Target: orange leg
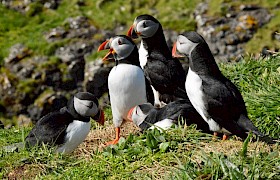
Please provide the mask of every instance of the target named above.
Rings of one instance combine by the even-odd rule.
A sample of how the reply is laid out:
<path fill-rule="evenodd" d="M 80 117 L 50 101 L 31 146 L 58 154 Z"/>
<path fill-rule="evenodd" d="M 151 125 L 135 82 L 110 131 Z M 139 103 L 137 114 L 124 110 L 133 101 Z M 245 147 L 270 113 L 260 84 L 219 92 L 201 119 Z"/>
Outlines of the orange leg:
<path fill-rule="evenodd" d="M 112 141 L 110 141 L 104 144 L 107 145 L 105 146 L 117 144 L 120 138 L 120 127 L 116 127 L 118 128 L 115 128 L 116 132 L 116 136 L 114 140 Z"/>
<path fill-rule="evenodd" d="M 213 137 L 213 139 L 216 139 L 218 135 L 218 132 L 214 132 Z"/>
<path fill-rule="evenodd" d="M 225 134 L 224 133 L 223 138 L 222 140 L 226 140 L 230 137 L 229 136 Z"/>

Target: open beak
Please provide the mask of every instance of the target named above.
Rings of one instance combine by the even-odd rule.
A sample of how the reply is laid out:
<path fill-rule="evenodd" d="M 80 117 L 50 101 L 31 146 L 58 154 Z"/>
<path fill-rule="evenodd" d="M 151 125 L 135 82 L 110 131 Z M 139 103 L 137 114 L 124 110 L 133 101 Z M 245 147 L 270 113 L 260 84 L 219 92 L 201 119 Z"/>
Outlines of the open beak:
<path fill-rule="evenodd" d="M 137 39 L 139 34 L 140 36 L 141 34 L 142 33 L 137 33 L 134 29 L 135 26 L 133 24 L 129 29 L 127 33 L 127 36 L 133 39 Z"/>
<path fill-rule="evenodd" d="M 134 110 L 136 107 L 136 106 L 132 108 L 128 111 L 127 118 L 129 121 L 133 121 L 132 118 L 132 114 Z"/>
<path fill-rule="evenodd" d="M 179 54 L 178 55 L 176 42 L 174 42 L 172 50 L 172 56 L 178 58 L 183 58 L 184 56 Z"/>
<path fill-rule="evenodd" d="M 109 52 L 104 56 L 102 60 L 104 61 L 112 59 L 114 59 L 114 56 L 112 56 L 116 53 L 115 52 L 114 50 L 110 48 L 110 40 L 107 40 L 105 41 L 99 46 L 97 52 L 98 50 L 98 52 L 102 50 L 109 49 Z"/>
<path fill-rule="evenodd" d="M 93 117 L 92 118 L 97 122 L 102 125 L 104 125 L 105 119 L 104 112 L 101 110 L 99 110 L 97 114 Z"/>

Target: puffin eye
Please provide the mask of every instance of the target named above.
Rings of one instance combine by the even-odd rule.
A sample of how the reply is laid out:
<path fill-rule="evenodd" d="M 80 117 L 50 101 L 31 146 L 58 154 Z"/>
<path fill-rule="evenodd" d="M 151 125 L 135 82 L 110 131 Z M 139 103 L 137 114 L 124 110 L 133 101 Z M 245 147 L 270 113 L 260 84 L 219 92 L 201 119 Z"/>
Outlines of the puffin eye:
<path fill-rule="evenodd" d="M 120 45 L 122 45 L 123 44 L 121 40 L 119 38 L 118 43 Z"/>
<path fill-rule="evenodd" d="M 93 106 L 93 102 L 90 102 L 90 104 L 86 106 L 89 108 L 92 108 Z"/>
<path fill-rule="evenodd" d="M 143 25 L 143 27 L 146 28 L 147 26 L 146 22 L 144 20 Z"/>

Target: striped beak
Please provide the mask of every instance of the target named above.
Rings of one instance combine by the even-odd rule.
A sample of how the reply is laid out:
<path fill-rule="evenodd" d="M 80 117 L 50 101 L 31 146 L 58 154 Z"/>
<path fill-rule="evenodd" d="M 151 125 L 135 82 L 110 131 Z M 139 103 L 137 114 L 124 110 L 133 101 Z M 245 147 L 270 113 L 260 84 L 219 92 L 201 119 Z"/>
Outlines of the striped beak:
<path fill-rule="evenodd" d="M 97 114 L 91 118 L 93 119 L 97 122 L 102 125 L 104 125 L 105 119 L 104 112 L 101 110 L 99 110 Z"/>
<path fill-rule="evenodd" d="M 141 33 L 137 33 L 134 29 L 135 25 L 132 25 L 129 29 L 127 33 L 127 36 L 133 39 L 137 39 L 140 34 L 141 36 Z"/>
<path fill-rule="evenodd" d="M 109 40 L 104 41 L 100 46 L 99 46 L 97 51 L 99 52 L 100 51 L 107 49 L 109 49 L 109 52 L 101 59 L 104 61 L 114 59 L 114 55 L 115 53 L 114 49 L 110 48 L 110 43 L 111 39 Z"/>
<path fill-rule="evenodd" d="M 133 120 L 132 121 L 132 116 L 133 112 L 136 107 L 136 106 L 132 108 L 128 111 L 127 118 L 128 120 L 132 122 Z"/>
<path fill-rule="evenodd" d="M 172 52 L 172 56 L 178 58 L 182 58 L 185 56 L 178 54 L 177 49 L 177 45 L 176 41 L 173 45 Z"/>

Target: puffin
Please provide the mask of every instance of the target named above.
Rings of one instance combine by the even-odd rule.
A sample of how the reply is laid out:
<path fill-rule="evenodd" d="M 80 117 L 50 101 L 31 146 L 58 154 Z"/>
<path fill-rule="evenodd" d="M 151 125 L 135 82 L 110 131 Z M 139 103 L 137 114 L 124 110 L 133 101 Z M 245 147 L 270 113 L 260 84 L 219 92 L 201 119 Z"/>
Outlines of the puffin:
<path fill-rule="evenodd" d="M 109 52 L 103 57 L 103 61 L 110 60 L 108 59 L 114 58 L 115 62 L 115 65 L 110 72 L 108 78 L 108 86 L 111 106 L 113 118 L 113 122 L 116 131 L 116 135 L 114 140 L 106 143 L 105 145 L 117 144 L 120 138 L 120 128 L 124 121 L 128 121 L 127 116 L 129 110 L 134 106 L 148 102 L 147 89 L 151 86 L 146 84 L 147 82 L 145 78 L 144 73 L 140 66 L 139 58 L 138 49 L 134 42 L 128 36 L 122 35 L 117 35 L 104 42 L 99 46 L 98 51 L 109 49 Z"/>
<path fill-rule="evenodd" d="M 127 117 L 137 126 L 143 131 L 149 129 L 153 129 L 154 127 L 165 130 L 171 127 L 173 124 L 177 125 L 181 119 L 185 120 L 183 122 L 188 125 L 196 124 L 198 130 L 200 130 L 205 133 L 211 133 L 208 125 L 204 120 L 197 112 L 194 108 L 189 100 L 185 99 L 180 99 L 182 100 L 177 100 L 169 103 L 165 106 L 161 108 L 154 107 L 151 103 L 145 103 L 131 108 L 129 112 Z"/>
<path fill-rule="evenodd" d="M 139 50 L 140 65 L 143 70 L 145 75 L 149 81 L 152 87 L 154 94 L 154 100 L 155 98 L 154 106 L 161 107 L 170 102 L 179 99 L 188 99 L 185 89 L 185 85 L 186 73 L 183 68 L 178 58 L 173 58 L 170 50 L 167 45 L 162 26 L 158 20 L 152 16 L 147 14 L 136 17 L 132 25 L 129 29 L 127 33 L 128 36 L 134 39 L 141 37 L 141 42 Z"/>
<path fill-rule="evenodd" d="M 176 42 L 173 47 L 172 52 L 173 56 L 177 57 L 180 56 L 189 56 L 189 68 L 186 79 L 185 86 L 187 94 L 191 103 L 204 120 L 208 123 L 210 130 L 214 132 L 214 136 L 217 136 L 219 132 L 223 134 L 223 140 L 226 140 L 230 134 L 236 135 L 243 139 L 246 138 L 249 130 L 262 140 L 269 143 L 273 143 L 273 140 L 259 131 L 249 118 L 243 98 L 237 87 L 227 78 L 220 71 L 210 50 L 208 45 L 202 36 L 196 32 L 190 31 L 179 35 Z"/>
<path fill-rule="evenodd" d="M 88 92 L 78 92 L 72 97 L 71 97 L 66 106 L 57 111 L 51 112 L 44 116 L 37 122 L 33 128 L 29 133 L 25 139 L 26 145 L 29 147 L 36 146 L 34 145 L 48 144 L 52 146 L 56 146 L 56 152 L 61 153 L 70 153 L 76 149 L 84 140 L 87 136 L 90 130 L 90 118 L 93 118 L 98 124 L 104 125 L 104 113 L 99 107 L 98 99 L 92 94 Z"/>

